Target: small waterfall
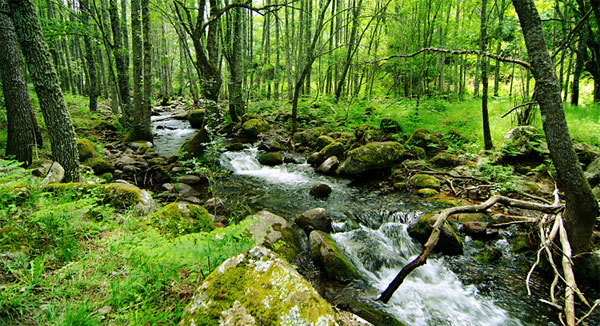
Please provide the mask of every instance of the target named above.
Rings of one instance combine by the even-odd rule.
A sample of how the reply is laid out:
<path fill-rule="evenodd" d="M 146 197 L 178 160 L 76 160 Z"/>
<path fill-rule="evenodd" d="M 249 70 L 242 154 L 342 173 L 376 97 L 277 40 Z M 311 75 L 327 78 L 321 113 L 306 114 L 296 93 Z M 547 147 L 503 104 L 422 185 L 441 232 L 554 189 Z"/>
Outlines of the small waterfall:
<path fill-rule="evenodd" d="M 162 119 L 166 116 L 171 115 L 171 112 L 162 112 L 157 116 L 153 116 L 152 129 L 154 136 L 153 142 L 156 152 L 161 155 L 173 155 L 177 153 L 181 145 L 188 139 L 192 138 L 198 130 L 191 127 L 187 120 L 167 119 Z"/>

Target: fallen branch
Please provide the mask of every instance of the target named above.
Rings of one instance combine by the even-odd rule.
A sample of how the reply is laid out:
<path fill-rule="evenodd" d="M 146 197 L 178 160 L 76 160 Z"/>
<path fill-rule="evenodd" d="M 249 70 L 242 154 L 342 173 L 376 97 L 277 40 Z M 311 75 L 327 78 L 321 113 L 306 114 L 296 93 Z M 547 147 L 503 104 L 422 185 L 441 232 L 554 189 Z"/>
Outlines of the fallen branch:
<path fill-rule="evenodd" d="M 365 62 L 370 64 L 377 63 L 383 61 L 387 61 L 396 58 L 409 58 L 425 52 L 433 52 L 449 54 L 454 55 L 465 55 L 463 54 L 480 55 L 489 57 L 498 61 L 518 64 L 522 66 L 527 69 L 530 69 L 531 67 L 529 62 L 523 60 L 507 57 L 503 57 L 499 55 L 487 52 L 476 50 L 453 50 L 428 47 L 430 48 L 423 48 L 414 53 L 402 55 L 398 54 L 368 62 Z"/>
<path fill-rule="evenodd" d="M 546 213 L 555 214 L 563 208 L 563 205 L 558 204 L 554 205 L 548 205 L 513 199 L 508 197 L 495 195 L 491 197 L 486 201 L 478 205 L 453 207 L 443 210 L 439 215 L 433 226 L 432 231 L 419 256 L 403 267 L 388 287 L 377 300 L 387 303 L 391 298 L 393 294 L 399 287 L 407 276 L 416 268 L 425 264 L 428 257 L 432 252 L 438 242 L 442 226 L 450 215 L 461 213 L 471 213 L 484 211 L 498 203 L 508 206 L 540 211 Z"/>
<path fill-rule="evenodd" d="M 503 115 L 500 117 L 502 118 L 506 117 L 508 115 L 512 112 L 519 108 L 532 105 L 537 104 L 537 101 L 532 101 L 530 102 L 518 105 L 512 108 Z"/>

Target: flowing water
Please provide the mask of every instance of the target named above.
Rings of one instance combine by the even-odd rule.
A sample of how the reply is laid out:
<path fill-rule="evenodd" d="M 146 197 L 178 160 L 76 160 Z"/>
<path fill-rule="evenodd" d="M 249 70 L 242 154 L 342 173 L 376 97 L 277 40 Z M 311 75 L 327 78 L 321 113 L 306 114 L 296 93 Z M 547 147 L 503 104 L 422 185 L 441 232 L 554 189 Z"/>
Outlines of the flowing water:
<path fill-rule="evenodd" d="M 173 113 L 166 111 L 152 117 L 152 126 L 154 137 L 153 141 L 156 152 L 161 155 L 175 155 L 184 141 L 193 137 L 198 130 L 192 128 L 187 120 L 163 119 Z"/>
<path fill-rule="evenodd" d="M 439 209 L 430 203 L 409 195 L 351 186 L 349 180 L 316 174 L 308 164 L 285 164 L 275 167 L 262 166 L 256 159 L 257 151 L 254 147 L 237 152 L 224 152 L 221 157 L 221 165 L 233 173 L 220 186 L 218 194 L 228 200 L 242 199 L 255 210 L 265 209 L 283 216 L 294 216 L 308 209 L 323 207 L 330 211 L 334 224 L 333 238 L 347 256 L 358 268 L 374 291 L 368 291 L 376 295 L 383 291 L 403 266 L 421 252 L 421 246 L 407 234 L 408 225 L 424 213 Z M 524 276 L 526 272 L 516 264 L 507 241 L 501 238 L 495 245 L 505 252 L 500 264 L 493 266 L 484 266 L 476 263 L 472 258 L 473 249 L 468 238 L 464 255 L 457 257 L 432 256 L 425 265 L 412 272 L 385 307 L 386 311 L 408 325 L 556 325 L 556 313 L 540 303 L 533 297 L 526 297 Z M 327 183 L 333 190 L 331 196 L 325 201 L 316 199 L 309 195 L 310 188 L 317 183 Z M 532 284 L 534 292 L 547 293 L 544 281 L 534 278 Z M 156 149 L 165 153 L 179 147 L 183 141 L 179 140 L 177 146 Z M 170 132 L 164 132 L 161 142 L 174 135 Z M 187 133 L 193 135 L 195 129 L 182 130 L 179 135 Z M 177 121 L 174 125 L 180 125 L 183 121 Z"/>

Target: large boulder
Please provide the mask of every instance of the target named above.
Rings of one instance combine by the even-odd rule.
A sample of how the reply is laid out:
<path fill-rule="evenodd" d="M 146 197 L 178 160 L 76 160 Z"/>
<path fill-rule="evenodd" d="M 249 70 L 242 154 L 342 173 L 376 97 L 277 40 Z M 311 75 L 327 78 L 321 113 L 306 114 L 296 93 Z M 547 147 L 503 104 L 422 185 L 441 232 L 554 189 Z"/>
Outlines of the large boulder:
<path fill-rule="evenodd" d="M 207 143 L 211 141 L 210 137 L 205 129 L 200 129 L 195 135 L 194 137 L 190 139 L 185 141 L 181 146 L 179 151 L 184 153 L 184 158 L 196 158 L 201 157 L 204 152 Z"/>
<path fill-rule="evenodd" d="M 85 161 L 85 165 L 91 167 L 95 174 L 99 176 L 106 173 L 110 173 L 114 172 L 115 168 L 112 164 L 105 159 L 100 157 L 94 157 Z"/>
<path fill-rule="evenodd" d="M 248 230 L 257 245 L 265 246 L 281 255 L 289 261 L 296 257 L 301 251 L 303 246 L 301 234 L 303 231 L 282 217 L 271 213 L 267 211 L 261 211 L 247 218 L 252 220 L 251 226 Z"/>
<path fill-rule="evenodd" d="M 396 142 L 377 142 L 375 143 L 370 143 L 350 151 L 346 155 L 346 159 L 340 166 L 337 171 L 339 174 L 358 174 L 374 170 L 389 168 L 401 162 L 405 156 L 405 147 Z"/>
<path fill-rule="evenodd" d="M 434 250 L 449 255 L 459 255 L 463 253 L 463 243 L 453 226 L 447 221 L 442 226 L 438 242 Z M 414 224 L 410 225 L 408 231 L 410 235 L 422 244 L 425 244 L 429 237 L 433 228 L 433 226 L 438 216 L 434 214 L 424 214 Z"/>
<path fill-rule="evenodd" d="M 200 232 L 208 232 L 214 229 L 215 225 L 208 212 L 204 207 L 184 202 L 175 202 L 167 205 L 156 211 L 148 217 L 148 223 L 153 226 L 159 231 L 175 237 L 184 234 Z"/>
<path fill-rule="evenodd" d="M 337 321 L 339 317 L 335 311 L 299 273 L 288 263 L 266 248 L 257 245 L 246 253 L 239 254 L 227 260 L 205 279 L 201 286 L 197 289 L 189 305 L 185 308 L 179 326 L 206 325 L 317 325 L 328 326 L 339 325 Z"/>
<path fill-rule="evenodd" d="M 333 143 L 335 141 L 332 137 L 325 135 L 321 135 L 323 136 L 319 136 L 316 141 L 316 150 L 320 150 L 324 148 L 326 146 Z"/>
<path fill-rule="evenodd" d="M 597 158 L 600 157 L 600 152 L 597 147 L 587 143 L 577 143 L 573 145 L 573 146 L 576 153 L 578 157 L 579 162 L 585 165 L 588 165 Z"/>
<path fill-rule="evenodd" d="M 427 156 L 432 157 L 436 154 L 441 150 L 442 143 L 438 137 L 426 129 L 422 128 L 414 131 L 410 138 L 407 140 L 406 145 L 410 147 L 419 147 L 425 150 Z"/>
<path fill-rule="evenodd" d="M 519 126 L 512 129 L 505 135 L 501 150 L 502 159 L 509 162 L 516 161 L 529 160 L 538 161 L 546 157 L 549 152 L 543 133 L 533 126 Z"/>
<path fill-rule="evenodd" d="M 204 126 L 204 122 L 206 114 L 206 110 L 202 109 L 197 109 L 199 110 L 194 110 L 188 113 L 187 115 L 187 119 L 190 124 L 191 128 L 202 129 Z"/>
<path fill-rule="evenodd" d="M 81 162 L 83 162 L 93 157 L 98 157 L 98 152 L 93 143 L 89 140 L 84 138 L 85 139 L 78 139 L 76 145 L 79 156 L 80 163 Z"/>
<path fill-rule="evenodd" d="M 50 183 L 59 183 L 63 181 L 65 174 L 64 168 L 57 162 L 49 160 L 40 160 L 32 163 L 29 167 L 29 169 L 32 169 L 32 174 L 43 179 L 40 185 L 42 186 L 46 185 Z"/>
<path fill-rule="evenodd" d="M 422 189 L 427 188 L 439 190 L 441 186 L 441 183 L 439 179 L 438 180 L 435 176 L 424 174 L 416 174 L 412 176 L 410 180 L 410 184 L 414 187 L 418 189 Z"/>
<path fill-rule="evenodd" d="M 355 266 L 350 263 L 343 255 L 330 235 L 322 231 L 315 230 L 310 233 L 309 238 L 311 256 L 315 262 L 323 267 L 328 277 L 333 280 L 344 282 L 348 282 L 359 279 L 360 275 Z"/>
<path fill-rule="evenodd" d="M 331 217 L 325 208 L 313 208 L 315 209 L 308 210 L 304 212 L 299 216 L 297 217 L 296 222 L 299 226 L 308 233 L 309 235 L 311 231 L 316 230 L 323 231 L 328 233 L 333 232 L 332 223 Z"/>
<path fill-rule="evenodd" d="M 268 130 L 269 126 L 267 122 L 263 120 L 257 119 L 251 119 L 243 123 L 242 128 L 243 132 L 248 136 L 255 137 L 259 134 Z"/>
<path fill-rule="evenodd" d="M 440 152 L 430 159 L 429 162 L 434 165 L 440 167 L 455 167 L 460 165 L 465 164 L 466 160 L 460 159 L 457 155 L 449 153 L 444 152 Z"/>
<path fill-rule="evenodd" d="M 336 170 L 340 163 L 338 158 L 336 157 L 338 156 L 332 156 L 328 158 L 315 170 L 318 172 L 325 174 L 334 174 Z"/>

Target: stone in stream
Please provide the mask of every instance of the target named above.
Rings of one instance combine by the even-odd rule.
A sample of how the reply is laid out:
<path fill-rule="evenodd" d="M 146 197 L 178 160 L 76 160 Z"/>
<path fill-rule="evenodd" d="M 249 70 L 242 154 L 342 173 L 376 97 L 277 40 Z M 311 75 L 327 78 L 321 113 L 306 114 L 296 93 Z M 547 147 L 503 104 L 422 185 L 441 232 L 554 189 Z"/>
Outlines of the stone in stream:
<path fill-rule="evenodd" d="M 330 233 L 333 232 L 331 217 L 325 208 L 314 208 L 306 211 L 296 218 L 296 223 L 304 230 L 309 234 L 314 230 L 318 230 Z"/>
<path fill-rule="evenodd" d="M 340 166 L 336 172 L 340 174 L 359 174 L 375 170 L 379 170 L 391 167 L 402 162 L 405 157 L 405 150 L 404 146 L 396 142 L 379 142 L 375 143 L 369 143 L 346 153 L 346 159 Z"/>
<path fill-rule="evenodd" d="M 179 149 L 180 153 L 183 153 L 186 159 L 193 158 L 197 158 L 201 157 L 204 152 L 207 143 L 208 143 L 212 140 L 205 129 L 200 129 L 194 136 L 194 137 L 190 139 L 185 141 Z"/>
<path fill-rule="evenodd" d="M 452 225 L 447 220 L 442 226 L 438 242 L 434 250 L 440 252 L 450 255 L 459 255 L 463 253 L 463 243 Z M 424 214 L 414 224 L 410 225 L 408 231 L 411 236 L 416 239 L 423 245 L 428 239 L 431 233 L 434 224 L 438 216 L 434 214 Z"/>
<path fill-rule="evenodd" d="M 263 120 L 257 119 L 251 119 L 243 123 L 242 128 L 243 132 L 248 136 L 252 137 L 256 137 L 259 134 L 268 130 L 269 130 L 269 126 L 267 122 Z"/>
<path fill-rule="evenodd" d="M 316 170 L 318 172 L 325 174 L 334 174 L 336 170 L 340 163 L 337 157 L 335 156 L 331 156 L 322 163 Z"/>
<path fill-rule="evenodd" d="M 268 152 L 266 153 L 262 153 L 258 155 L 257 160 L 263 165 L 270 166 L 274 166 L 278 165 L 283 164 L 283 157 L 281 152 Z"/>
<path fill-rule="evenodd" d="M 282 217 L 271 213 L 267 211 L 261 211 L 248 217 L 251 221 L 251 226 L 248 231 L 256 242 L 256 245 L 264 246 L 283 256 L 286 260 L 290 261 L 298 255 L 302 249 L 303 245 L 302 230 Z"/>
<path fill-rule="evenodd" d="M 438 190 L 439 190 L 441 186 L 441 182 L 434 176 L 429 175 L 425 174 L 416 174 L 412 176 L 410 180 L 410 184 L 414 187 L 418 189 L 427 188 Z"/>
<path fill-rule="evenodd" d="M 330 235 L 322 231 L 315 230 L 310 233 L 309 240 L 311 256 L 316 263 L 323 267 L 329 279 L 344 282 L 349 282 L 355 280 L 360 279 L 360 275 L 357 270 L 343 255 Z"/>
<path fill-rule="evenodd" d="M 206 110 L 202 109 L 197 109 L 199 110 L 194 110 L 188 113 L 186 117 L 192 128 L 198 129 L 202 129 L 204 125 L 204 122 L 206 114 Z"/>
<path fill-rule="evenodd" d="M 310 191 L 310 194 L 314 197 L 318 199 L 324 199 L 328 198 L 332 191 L 331 187 L 329 185 L 321 183 L 322 184 L 317 184 L 312 187 Z"/>
<path fill-rule="evenodd" d="M 314 166 L 318 166 L 324 162 L 328 158 L 333 156 L 340 157 L 344 156 L 344 145 L 339 142 L 334 142 L 329 144 L 324 147 L 318 152 L 311 154 L 307 161 L 310 164 Z"/>

